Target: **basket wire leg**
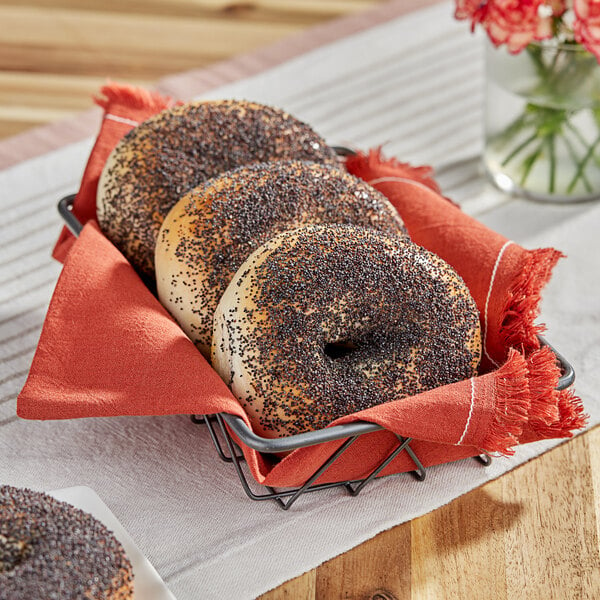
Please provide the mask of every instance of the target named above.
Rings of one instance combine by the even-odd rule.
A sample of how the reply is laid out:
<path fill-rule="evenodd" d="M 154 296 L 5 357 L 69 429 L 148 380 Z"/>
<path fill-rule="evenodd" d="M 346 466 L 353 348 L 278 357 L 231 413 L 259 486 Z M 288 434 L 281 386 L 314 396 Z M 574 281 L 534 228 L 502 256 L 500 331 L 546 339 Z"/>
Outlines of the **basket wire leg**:
<path fill-rule="evenodd" d="M 474 457 L 474 458 L 482 464 L 487 467 L 488 466 L 492 463 L 492 457 L 487 454 L 481 454 Z"/>
<path fill-rule="evenodd" d="M 234 443 L 226 429 L 222 419 L 220 415 L 216 413 L 215 417 L 220 427 L 232 459 L 230 461 L 233 465 L 240 480 L 244 490 L 249 497 L 254 500 L 261 500 L 271 498 L 271 495 L 258 495 L 253 492 L 249 486 L 241 467 L 241 462 L 244 458 L 239 456 L 234 449 Z"/>
<path fill-rule="evenodd" d="M 407 446 L 405 449 L 407 453 L 410 457 L 417 468 L 417 470 L 411 472 L 416 479 L 420 481 L 424 481 L 426 477 L 426 472 L 425 468 L 414 452 L 410 446 Z"/>
<path fill-rule="evenodd" d="M 221 460 L 230 463 L 234 460 L 231 455 L 227 455 L 224 451 L 222 445 L 219 440 L 212 421 L 218 421 L 215 415 L 203 415 L 199 417 L 195 415 L 191 415 L 192 422 L 196 424 L 206 424 L 209 434 L 214 445 Z M 243 460 L 243 456 L 236 452 L 237 460 Z"/>
<path fill-rule="evenodd" d="M 265 486 L 270 492 L 269 494 L 255 494 L 250 487 L 242 469 L 241 462 L 244 458 L 237 455 L 234 451 L 234 443 L 226 428 L 221 416 L 217 414 L 215 417 L 220 426 L 228 448 L 233 457 L 233 464 L 247 496 L 253 500 L 275 500 L 282 509 L 287 510 L 298 498 L 302 493 L 344 485 L 340 483 L 325 484 L 310 487 L 312 483 L 321 476 L 338 457 L 345 452 L 347 448 L 355 442 L 358 436 L 354 436 L 346 440 L 308 480 L 299 488 L 281 492 L 277 492 L 273 487 Z M 288 502 L 284 502 L 281 498 L 289 498 Z"/>
<path fill-rule="evenodd" d="M 366 484 L 376 477 L 397 455 L 407 448 L 413 438 L 404 438 L 400 436 L 397 436 L 401 443 L 386 457 L 386 459 L 355 487 L 348 483 L 345 486 L 349 493 L 353 496 L 357 496 Z"/>
<path fill-rule="evenodd" d="M 338 448 L 322 466 L 299 488 L 294 493 L 286 503 L 279 497 L 275 497 L 276 500 L 284 510 L 288 510 L 301 494 L 308 490 L 312 483 L 318 479 L 341 454 L 343 454 L 350 445 L 354 443 L 359 436 L 353 436 L 345 441 L 343 445 Z"/>
<path fill-rule="evenodd" d="M 326 471 L 329 466 L 360 436 L 354 436 L 346 440 L 312 476 L 299 488 L 281 492 L 277 492 L 273 487 L 265 486 L 271 493 L 262 495 L 254 493 L 250 487 L 240 464 L 243 458 L 238 456 L 234 451 L 233 442 L 226 428 L 221 416 L 217 414 L 215 416 L 221 428 L 229 451 L 234 457 L 232 461 L 245 492 L 252 500 L 265 500 L 270 499 L 274 500 L 285 510 L 289 509 L 301 494 L 310 491 L 315 491 L 318 489 L 324 489 L 341 485 L 340 483 L 330 484 L 325 484 L 311 487 L 311 484 Z M 281 499 L 285 497 L 290 497 L 286 503 Z"/>

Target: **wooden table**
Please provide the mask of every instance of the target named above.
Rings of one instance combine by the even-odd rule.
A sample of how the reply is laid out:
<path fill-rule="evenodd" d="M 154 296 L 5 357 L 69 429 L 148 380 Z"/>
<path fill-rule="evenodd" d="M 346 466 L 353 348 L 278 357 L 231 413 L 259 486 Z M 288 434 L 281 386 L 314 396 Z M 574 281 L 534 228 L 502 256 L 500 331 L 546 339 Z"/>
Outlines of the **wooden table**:
<path fill-rule="evenodd" d="M 262 596 L 263 600 L 293 599 L 440 598 L 600 598 L 600 428 L 596 428 L 433 512 L 385 532 L 342 555 Z M 67 117 L 90 106 L 90 97 L 107 77 L 146 85 L 167 74 L 203 66 L 278 39 L 325 20 L 368 8 L 381 0 L 258 0 L 247 2 L 228 2 L 224 0 L 127 0 L 108 2 L 97 0 L 0 0 L 0 137 L 6 137 L 36 125 Z"/>

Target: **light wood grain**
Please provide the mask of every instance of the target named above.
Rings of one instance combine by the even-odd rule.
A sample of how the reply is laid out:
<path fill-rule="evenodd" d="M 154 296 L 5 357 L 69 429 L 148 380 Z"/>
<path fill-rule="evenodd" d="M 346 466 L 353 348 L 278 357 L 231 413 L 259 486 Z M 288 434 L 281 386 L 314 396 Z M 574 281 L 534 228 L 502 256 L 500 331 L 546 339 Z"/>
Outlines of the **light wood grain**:
<path fill-rule="evenodd" d="M 261 596 L 261 600 L 295 600 L 299 599 L 306 600 L 315 600 L 316 596 L 316 576 L 317 570 L 312 570 L 304 574 L 289 581 L 276 589 Z"/>
<path fill-rule="evenodd" d="M 600 432 L 597 428 L 431 513 L 382 533 L 352 550 L 262 596 L 262 600 L 305 599 L 340 599 L 361 600 L 372 598 L 378 590 L 401 600 L 460 599 L 600 599 Z M 284 37 L 312 25 L 375 5 L 381 0 L 262 0 L 232 2 L 224 0 L 22 0 L 0 0 L 0 137 L 6 137 L 30 127 L 63 118 L 90 106 L 90 97 L 107 77 L 148 85 L 164 75 L 209 64 Z"/>
<path fill-rule="evenodd" d="M 371 598 L 378 588 L 394 593 L 396 598 L 429 599 L 449 598 L 546 599 L 594 599 L 600 597 L 600 563 L 598 491 L 600 448 L 600 429 L 596 429 L 568 443 L 427 515 L 383 533 L 356 549 L 326 563 L 316 570 L 317 581 L 326 580 L 315 598 Z M 410 559 L 394 560 L 392 570 L 387 560 L 408 542 L 411 548 Z M 298 585 L 295 580 L 260 598 L 264 600 L 280 600 L 287 591 L 286 586 Z M 361 582 L 348 595 L 345 584 L 350 568 Z M 409 583 L 397 586 L 401 579 Z M 356 564 L 356 560 L 363 561 L 362 567 Z"/>
<path fill-rule="evenodd" d="M 369 598 L 377 591 L 391 594 L 399 600 L 410 600 L 411 531 L 410 524 L 408 523 L 384 532 L 353 550 L 331 561 L 325 563 L 316 571 L 316 598 L 325 598 L 335 600 L 341 600 L 347 598 Z"/>
<path fill-rule="evenodd" d="M 254 49 L 302 30 L 308 26 L 362 10 L 376 4 L 378 0 L 260 0 L 235 2 L 223 0 L 112 0 L 34 0 L 14 1 L 0 0 L 0 138 L 9 136 L 34 126 L 61 119 L 90 107 L 90 98 L 107 78 L 148 86 L 165 75 L 205 66 Z"/>
<path fill-rule="evenodd" d="M 414 597 L 434 599 L 444 597 L 468 598 L 471 580 L 477 581 L 480 589 L 494 590 L 497 594 L 505 588 L 506 572 L 503 557 L 504 553 L 503 536 L 507 530 L 518 518 L 522 509 L 517 503 L 504 502 L 500 490 L 488 486 L 468 494 L 462 499 L 411 523 L 413 535 L 411 588 Z"/>
<path fill-rule="evenodd" d="M 398 600 L 480 599 L 517 600 L 577 599 L 592 600 L 600 598 L 600 556 L 598 484 L 600 480 L 600 428 L 596 428 L 431 513 L 382 533 L 358 547 L 324 564 L 315 570 L 316 578 L 315 595 L 301 587 L 309 573 L 261 596 L 261 600 L 280 600 L 291 597 L 321 600 L 337 599 L 368 600 L 380 589 L 390 593 Z M 410 555 L 402 550 L 410 546 Z"/>
<path fill-rule="evenodd" d="M 525 522 L 528 526 L 507 529 L 504 535 L 504 546 L 507 575 L 507 598 L 530 598 L 544 588 L 548 598 L 598 598 L 600 593 L 600 562 L 598 558 L 598 544 L 594 512 L 576 508 L 593 505 L 593 486 L 590 461 L 579 462 L 579 456 L 589 456 L 587 436 L 573 442 L 562 446 L 554 452 L 551 461 L 546 460 L 541 470 L 535 462 L 524 466 L 518 476 L 504 478 L 496 484 L 502 491 L 503 497 L 520 504 L 523 510 L 523 516 L 520 522 Z M 535 548 L 535 558 L 531 559 L 530 554 Z M 553 539 L 557 543 L 546 543 Z"/>

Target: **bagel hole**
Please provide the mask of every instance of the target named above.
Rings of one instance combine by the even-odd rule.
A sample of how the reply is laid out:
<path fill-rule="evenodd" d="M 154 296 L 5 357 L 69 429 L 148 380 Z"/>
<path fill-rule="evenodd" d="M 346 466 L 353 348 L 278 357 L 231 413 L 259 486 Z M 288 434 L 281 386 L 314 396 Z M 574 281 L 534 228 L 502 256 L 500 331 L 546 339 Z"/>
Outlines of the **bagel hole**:
<path fill-rule="evenodd" d="M 339 359 L 344 357 L 350 354 L 359 347 L 356 343 L 349 341 L 338 341 L 334 342 L 326 343 L 324 350 L 326 356 L 333 360 Z"/>

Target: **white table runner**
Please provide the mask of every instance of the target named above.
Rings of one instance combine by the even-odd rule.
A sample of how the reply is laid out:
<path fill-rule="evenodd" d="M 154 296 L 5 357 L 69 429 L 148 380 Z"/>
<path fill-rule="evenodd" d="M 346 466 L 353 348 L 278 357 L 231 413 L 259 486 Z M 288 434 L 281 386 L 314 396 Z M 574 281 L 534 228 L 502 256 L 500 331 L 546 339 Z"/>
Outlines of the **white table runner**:
<path fill-rule="evenodd" d="M 0 482 L 43 490 L 85 484 L 96 490 L 156 568 L 178 599 L 253 598 L 390 527 L 432 510 L 559 443 L 555 441 L 522 446 L 512 459 L 496 459 L 487 470 L 472 460 L 429 469 L 423 484 L 406 475 L 374 482 L 354 499 L 338 489 L 302 497 L 290 512 L 282 512 L 273 502 L 252 503 L 244 494 L 231 466 L 218 460 L 205 428 L 193 425 L 187 416 L 110 418 L 49 422 L 22 421 L 15 416 L 15 398 L 25 379 L 60 266 L 48 256 L 61 226 L 55 206 L 60 196 L 75 191 L 92 142 L 88 138 L 0 172 L 0 362 Z M 576 366 L 578 390 L 595 425 L 600 419 L 600 339 L 597 321 L 600 310 L 600 280 L 598 273 L 600 205 L 548 206 L 510 199 L 492 190 L 478 174 L 477 156 L 481 148 L 483 65 L 480 40 L 452 18 L 451 3 L 445 3 L 393 20 L 295 58 L 265 72 L 211 91 L 202 97 L 242 97 L 278 105 L 309 122 L 332 143 L 364 147 L 383 144 L 386 152 L 416 164 L 427 163 L 437 166 L 444 193 L 459 201 L 464 209 L 507 236 L 529 247 L 554 245 L 570 256 L 559 265 L 544 296 L 543 319 L 549 326 L 549 339 Z"/>

